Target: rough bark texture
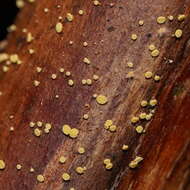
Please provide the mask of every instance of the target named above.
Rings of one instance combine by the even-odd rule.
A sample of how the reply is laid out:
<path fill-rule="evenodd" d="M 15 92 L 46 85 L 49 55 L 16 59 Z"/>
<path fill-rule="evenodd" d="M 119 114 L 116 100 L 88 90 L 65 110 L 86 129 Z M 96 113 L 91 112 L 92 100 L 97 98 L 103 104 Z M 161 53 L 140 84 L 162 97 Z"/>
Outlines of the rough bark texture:
<path fill-rule="evenodd" d="M 3 93 L 0 99 L 0 158 L 6 162 L 6 169 L 0 172 L 0 190 L 59 190 L 73 187 L 77 190 L 166 190 L 190 190 L 190 185 L 190 64 L 190 51 L 189 47 L 190 23 L 189 16 L 182 23 L 175 20 L 162 25 L 156 24 L 156 18 L 162 15 L 166 16 L 171 15 L 176 16 L 182 13 L 189 15 L 190 0 L 142 0 L 138 1 L 130 0 L 101 1 L 101 6 L 94 6 L 92 1 L 86 0 L 75 1 L 69 0 L 40 0 L 25 6 L 20 12 L 16 22 L 18 30 L 8 36 L 8 45 L 5 51 L 9 53 L 17 53 L 23 62 L 21 65 L 11 65 L 9 72 L 0 74 L 0 89 Z M 143 122 L 147 132 L 141 135 L 137 134 L 130 120 L 133 115 L 137 115 L 144 110 L 139 106 L 142 99 L 151 99 L 153 96 L 159 101 L 153 119 L 149 122 Z M 40 121 L 53 123 L 53 127 L 49 135 L 43 134 L 40 138 L 33 136 L 33 131 L 29 126 L 30 121 Z M 61 131 L 62 124 L 68 124 L 79 129 L 80 133 L 77 139 L 73 140 L 63 135 Z M 55 31 L 55 25 L 58 21 L 59 16 L 65 17 L 67 12 L 71 12 L 75 17 L 73 22 L 63 21 L 64 25 L 63 33 L 58 35 Z M 118 127 L 114 134 L 104 129 L 103 124 L 106 119 L 112 119 Z M 108 103 L 102 106 L 97 104 L 92 97 L 94 93 L 107 95 Z M 93 73 L 99 75 L 100 79 L 91 86 L 83 86 L 80 81 L 84 78 L 92 78 Z M 145 159 L 136 169 L 129 169 L 128 164 L 137 154 Z M 147 46 L 153 42 L 160 51 L 159 57 L 155 59 L 151 57 Z M 146 80 L 143 75 L 148 71 L 161 75 L 161 81 L 157 84 L 152 79 Z M 112 171 L 106 171 L 102 161 L 106 158 L 111 158 L 114 165 Z M 21 31 L 25 27 L 36 39 L 28 45 L 25 39 L 26 35 Z M 171 36 L 177 28 L 183 29 L 183 37 L 179 40 Z M 79 175 L 73 170 L 78 166 L 86 166 L 87 170 L 84 175 Z M 71 181 L 66 183 L 62 181 L 61 176 L 63 172 L 71 173 Z M 72 77 L 67 77 L 58 72 L 61 66 L 67 71 L 71 71 Z M 64 165 L 57 163 L 61 154 L 69 157 Z M 45 183 L 38 183 L 36 179 L 37 174 L 45 175 Z M 86 151 L 82 156 L 78 154 L 76 149 L 80 146 L 85 147 Z M 72 78 L 75 82 L 74 88 L 67 85 L 68 78 Z M 139 37 L 135 42 L 130 39 L 131 33 L 136 33 Z M 91 65 L 85 65 L 82 60 L 87 56 L 91 61 Z M 134 79 L 126 78 L 128 71 L 134 71 Z M 129 150 L 125 153 L 121 149 L 123 144 L 129 144 Z M 133 61 L 134 69 L 127 68 L 126 61 Z M 41 82 L 37 88 L 33 86 L 34 79 Z M 35 54 L 29 56 L 28 49 L 33 47 Z M 18 172 L 15 167 L 18 163 L 22 164 L 22 169 Z M 141 19 L 145 21 L 144 26 L 140 27 L 137 22 Z M 57 80 L 50 79 L 52 72 L 57 74 Z M 36 66 L 44 68 L 40 74 L 36 72 Z M 82 116 L 86 113 L 90 114 L 88 120 L 83 120 Z M 85 11 L 83 16 L 78 15 L 79 8 Z M 88 48 L 81 45 L 85 40 L 89 43 Z M 49 13 L 44 13 L 44 8 L 49 8 Z M 12 132 L 8 131 L 11 126 L 16 129 Z M 34 173 L 29 172 L 30 167 L 35 169 Z M 173 59 L 174 63 L 169 63 L 167 59 Z M 69 45 L 70 40 L 74 41 L 73 45 Z M 114 3 L 114 7 L 110 7 L 110 3 Z M 8 117 L 14 115 L 13 120 Z M 54 98 L 57 93 L 59 98 Z M 61 4 L 61 8 L 56 7 Z M 89 104 L 89 108 L 84 105 Z"/>

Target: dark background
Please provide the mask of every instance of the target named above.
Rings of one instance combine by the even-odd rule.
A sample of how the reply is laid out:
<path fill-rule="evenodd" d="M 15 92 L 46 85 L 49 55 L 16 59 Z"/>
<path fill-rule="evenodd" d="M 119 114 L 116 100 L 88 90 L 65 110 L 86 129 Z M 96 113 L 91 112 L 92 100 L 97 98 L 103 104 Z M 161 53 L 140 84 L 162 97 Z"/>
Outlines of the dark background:
<path fill-rule="evenodd" d="M 6 39 L 5 38 L 7 34 L 7 27 L 11 25 L 12 24 L 13 24 L 15 18 L 19 10 L 16 6 L 15 1 L 17 0 L 0 0 L 0 40 Z"/>

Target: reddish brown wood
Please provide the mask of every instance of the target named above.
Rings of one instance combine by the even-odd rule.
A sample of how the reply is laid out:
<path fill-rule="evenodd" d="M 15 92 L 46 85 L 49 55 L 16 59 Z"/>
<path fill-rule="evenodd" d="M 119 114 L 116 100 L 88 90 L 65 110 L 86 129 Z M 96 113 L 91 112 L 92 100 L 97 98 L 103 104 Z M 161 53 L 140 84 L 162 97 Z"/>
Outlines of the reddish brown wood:
<path fill-rule="evenodd" d="M 79 1 L 59 0 L 55 1 L 41 0 L 31 4 L 27 4 L 18 17 L 16 23 L 18 30 L 8 36 L 8 45 L 5 51 L 9 53 L 17 53 L 24 63 L 20 65 L 11 65 L 9 72 L 0 74 L 0 91 L 4 92 L 0 99 L 0 158 L 6 161 L 6 169 L 0 172 L 0 189 L 7 190 L 59 190 L 74 187 L 78 190 L 103 190 L 107 189 L 128 190 L 190 190 L 190 117 L 189 113 L 190 107 L 190 58 L 189 39 L 190 31 L 189 16 L 181 23 L 175 20 L 160 26 L 156 22 L 157 16 L 168 15 L 189 14 L 190 1 L 164 0 L 157 1 L 147 0 L 142 1 L 126 0 L 103 1 L 101 6 L 95 7 L 91 1 L 83 0 Z M 137 134 L 130 122 L 131 116 L 141 113 L 140 102 L 144 99 L 149 99 L 153 97 L 157 97 L 159 104 L 153 119 L 146 124 L 146 133 L 142 135 Z M 44 135 L 39 138 L 35 137 L 28 125 L 30 121 L 38 121 L 49 122 L 53 124 L 53 128 L 49 135 Z M 54 28 L 59 16 L 65 16 L 66 12 L 71 12 L 76 16 L 72 23 L 64 22 L 64 34 L 57 35 Z M 61 133 L 61 126 L 66 123 L 80 130 L 80 135 L 76 140 L 72 140 Z M 72 72 L 72 76 L 76 83 L 74 87 L 68 87 L 67 79 L 58 72 L 60 66 Z M 112 119 L 118 126 L 117 132 L 112 134 L 103 128 L 103 122 L 108 119 Z M 90 87 L 83 87 L 80 82 L 84 78 L 91 78 L 93 74 L 98 74 L 101 79 Z M 105 94 L 108 98 L 108 104 L 102 106 L 98 105 L 92 97 L 93 93 Z M 144 73 L 148 70 L 163 76 L 160 82 L 156 83 L 152 80 L 144 80 Z M 138 168 L 132 170 L 128 168 L 128 164 L 137 154 L 145 158 Z M 160 50 L 160 56 L 155 59 L 151 57 L 147 47 L 153 42 Z M 106 171 L 103 165 L 103 158 L 111 157 L 115 167 L 110 171 Z M 126 75 L 130 70 L 126 65 L 126 61 L 133 61 L 135 75 L 134 79 L 127 79 Z M 22 28 L 27 28 L 36 39 L 30 44 L 26 43 Z M 178 41 L 170 35 L 178 28 L 183 29 L 183 37 Z M 87 167 L 85 174 L 80 176 L 75 173 L 74 169 L 81 164 Z M 64 183 L 61 178 L 62 172 L 70 172 L 72 178 L 69 183 Z M 61 154 L 67 155 L 68 159 L 65 165 L 60 165 L 57 160 Z M 46 182 L 39 184 L 36 180 L 36 174 L 44 174 Z M 83 146 L 87 149 L 85 155 L 77 155 L 77 146 Z M 90 58 L 92 63 L 89 67 L 81 62 L 85 56 Z M 129 144 L 130 148 L 128 152 L 121 152 L 122 144 Z M 138 39 L 134 43 L 130 38 L 132 33 L 138 33 Z M 43 73 L 37 74 L 35 70 L 37 66 L 43 67 Z M 81 119 L 84 113 L 89 113 L 90 117 L 88 121 Z M 42 83 L 37 88 L 33 86 L 33 80 L 38 80 Z M 142 18 L 145 22 L 144 27 L 139 27 L 137 22 Z M 51 78 L 51 73 L 57 73 L 58 77 L 54 82 Z M 24 167 L 18 172 L 15 167 L 18 162 Z M 28 48 L 32 48 L 36 51 L 34 55 L 29 55 Z M 82 16 L 78 15 L 78 9 L 83 9 L 86 13 Z M 85 40 L 90 45 L 86 48 L 81 45 Z M 31 166 L 35 168 L 35 173 L 28 172 Z M 46 6 L 50 10 L 46 15 L 43 10 Z M 11 133 L 8 129 L 14 125 L 15 131 Z M 160 35 L 159 28 L 164 28 L 165 32 Z M 70 40 L 74 41 L 73 46 L 68 45 Z M 173 59 L 174 63 L 168 63 L 167 59 Z M 59 94 L 60 98 L 55 100 L 55 94 Z M 90 104 L 90 109 L 86 108 L 84 104 Z M 9 119 L 9 115 L 14 115 L 14 119 Z M 114 7 L 110 7 L 110 3 L 114 3 Z M 62 5 L 58 10 L 57 5 Z"/>

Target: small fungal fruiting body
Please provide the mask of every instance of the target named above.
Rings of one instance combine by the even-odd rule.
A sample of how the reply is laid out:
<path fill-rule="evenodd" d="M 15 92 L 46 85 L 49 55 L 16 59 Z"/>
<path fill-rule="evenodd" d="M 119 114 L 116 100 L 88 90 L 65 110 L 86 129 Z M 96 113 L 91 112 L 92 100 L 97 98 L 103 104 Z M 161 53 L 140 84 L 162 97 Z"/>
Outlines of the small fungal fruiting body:
<path fill-rule="evenodd" d="M 40 82 L 36 80 L 35 79 L 33 83 L 35 87 L 38 87 L 40 84 Z"/>
<path fill-rule="evenodd" d="M 89 117 L 89 115 L 88 114 L 84 114 L 83 117 L 83 119 L 87 120 Z"/>
<path fill-rule="evenodd" d="M 57 75 L 56 74 L 52 74 L 51 77 L 54 81 L 57 77 Z"/>
<path fill-rule="evenodd" d="M 152 51 L 156 49 L 155 45 L 154 44 L 150 44 L 148 48 L 151 52 Z"/>
<path fill-rule="evenodd" d="M 111 170 L 113 167 L 113 165 L 110 159 L 104 159 L 103 164 L 104 162 L 105 167 L 107 170 Z"/>
<path fill-rule="evenodd" d="M 136 168 L 138 165 L 143 159 L 142 157 L 136 156 L 136 158 L 129 163 L 129 167 L 132 168 Z"/>
<path fill-rule="evenodd" d="M 101 4 L 98 0 L 94 0 L 93 3 L 96 7 L 97 6 L 101 5 Z"/>
<path fill-rule="evenodd" d="M 68 80 L 68 85 L 72 87 L 73 85 L 74 87 L 74 81 L 71 79 Z"/>
<path fill-rule="evenodd" d="M 125 151 L 129 149 L 129 146 L 124 144 L 122 147 L 122 150 Z"/>
<path fill-rule="evenodd" d="M 175 37 L 177 38 L 181 38 L 183 33 L 184 32 L 180 29 L 177 29 L 175 32 Z"/>
<path fill-rule="evenodd" d="M 59 163 L 64 164 L 66 161 L 66 157 L 62 156 L 59 158 Z"/>
<path fill-rule="evenodd" d="M 5 163 L 3 160 L 0 160 L 0 170 L 6 169 L 5 168 L 6 164 Z"/>
<path fill-rule="evenodd" d="M 45 180 L 44 176 L 40 174 L 38 175 L 37 176 L 37 181 L 41 183 L 43 183 Z"/>
<path fill-rule="evenodd" d="M 157 19 L 157 23 L 160 24 L 164 24 L 166 21 L 166 17 L 162 16 L 159 16 Z"/>
<path fill-rule="evenodd" d="M 160 76 L 159 75 L 155 75 L 154 78 L 154 79 L 156 82 L 160 81 Z"/>
<path fill-rule="evenodd" d="M 98 95 L 96 98 L 97 103 L 101 105 L 103 105 L 107 103 L 108 101 L 106 96 L 102 95 Z"/>
<path fill-rule="evenodd" d="M 151 52 L 151 56 L 154 57 L 158 57 L 160 52 L 159 51 L 158 49 L 155 49 Z"/>
<path fill-rule="evenodd" d="M 84 174 L 84 171 L 87 169 L 84 167 L 77 167 L 75 170 L 77 173 L 81 175 L 82 174 Z"/>
<path fill-rule="evenodd" d="M 179 14 L 177 18 L 179 20 L 177 21 L 181 21 L 180 22 L 185 20 L 186 16 L 187 15 L 181 14 Z"/>
<path fill-rule="evenodd" d="M 79 15 L 83 15 L 84 13 L 84 11 L 82 10 L 80 10 L 78 11 Z"/>
<path fill-rule="evenodd" d="M 68 135 L 72 138 L 76 138 L 78 136 L 79 132 L 79 130 L 75 128 L 72 128 L 68 125 L 63 125 L 62 130 L 62 132 L 66 135 Z"/>
<path fill-rule="evenodd" d="M 133 41 L 137 40 L 137 35 L 136 34 L 132 34 L 131 37 L 131 38 Z"/>
<path fill-rule="evenodd" d="M 131 119 L 131 123 L 135 124 L 136 123 L 139 121 L 139 117 L 133 116 Z"/>
<path fill-rule="evenodd" d="M 136 132 L 140 134 L 144 131 L 144 128 L 140 125 L 136 127 Z"/>
<path fill-rule="evenodd" d="M 70 179 L 70 175 L 67 173 L 63 173 L 62 175 L 62 179 L 65 181 L 69 181 Z"/>
<path fill-rule="evenodd" d="M 83 60 L 83 62 L 89 65 L 91 62 L 86 56 Z"/>
<path fill-rule="evenodd" d="M 113 123 L 113 121 L 111 120 L 106 120 L 104 124 L 104 128 L 106 129 L 110 129 L 109 128 Z"/>
<path fill-rule="evenodd" d="M 83 147 L 79 147 L 78 150 L 79 155 L 80 154 L 84 154 L 85 153 L 85 149 Z"/>
<path fill-rule="evenodd" d="M 74 17 L 71 13 L 67 13 L 66 17 L 69 22 L 72 22 L 74 18 Z"/>
<path fill-rule="evenodd" d="M 153 99 L 149 101 L 150 106 L 154 107 L 155 106 L 157 105 L 157 100 L 155 99 Z"/>
<path fill-rule="evenodd" d="M 36 128 L 35 130 L 34 128 L 34 135 L 37 137 L 41 136 L 42 132 L 40 129 Z"/>
<path fill-rule="evenodd" d="M 142 100 L 141 103 L 141 107 L 146 107 L 148 104 L 149 103 L 145 100 Z"/>
<path fill-rule="evenodd" d="M 22 166 L 19 164 L 16 165 L 17 170 L 21 170 Z"/>
<path fill-rule="evenodd" d="M 147 73 L 146 71 L 144 75 L 146 79 L 148 79 L 152 78 L 153 74 L 151 71 L 147 71 Z"/>
<path fill-rule="evenodd" d="M 57 33 L 61 33 L 63 30 L 63 24 L 60 22 L 58 22 L 55 27 L 55 29 Z"/>
<path fill-rule="evenodd" d="M 139 26 L 143 26 L 144 25 L 144 21 L 143 20 L 139 20 L 138 24 L 139 22 Z"/>

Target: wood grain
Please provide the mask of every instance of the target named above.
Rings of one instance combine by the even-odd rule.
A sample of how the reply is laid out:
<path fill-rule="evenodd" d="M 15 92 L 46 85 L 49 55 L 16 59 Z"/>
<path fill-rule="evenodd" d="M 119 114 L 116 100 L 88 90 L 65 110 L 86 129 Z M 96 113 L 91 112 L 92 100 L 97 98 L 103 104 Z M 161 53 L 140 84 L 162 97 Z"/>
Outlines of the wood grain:
<path fill-rule="evenodd" d="M 6 169 L 0 172 L 0 189 L 9 190 L 59 190 L 73 187 L 77 190 L 166 190 L 190 190 L 190 117 L 189 113 L 190 105 L 190 47 L 189 38 L 190 32 L 189 15 L 182 23 L 175 20 L 162 25 L 156 24 L 156 18 L 162 15 L 167 16 L 172 14 L 175 18 L 179 14 L 189 14 L 190 0 L 161 0 L 157 1 L 147 0 L 141 1 L 125 0 L 102 1 L 100 6 L 94 6 L 92 1 L 83 0 L 77 1 L 72 0 L 56 1 L 40 0 L 25 6 L 20 12 L 16 21 L 17 31 L 12 33 L 8 37 L 8 45 L 5 51 L 9 53 L 17 53 L 23 62 L 21 65 L 11 65 L 9 72 L 0 74 L 0 90 L 3 94 L 0 98 L 0 158 L 6 162 Z M 142 99 L 157 98 L 158 104 L 154 117 L 150 122 L 143 122 L 147 132 L 141 135 L 137 134 L 130 120 L 132 116 L 137 115 L 144 110 L 139 106 Z M 53 124 L 52 131 L 47 135 L 43 134 L 40 138 L 34 136 L 32 130 L 29 126 L 30 121 L 38 121 L 49 122 Z M 63 124 L 68 124 L 80 130 L 79 137 L 74 140 L 62 135 L 61 128 Z M 59 15 L 64 17 L 68 11 L 75 16 L 74 21 L 69 23 L 64 18 L 63 25 L 64 29 L 62 34 L 57 34 L 55 28 Z M 118 127 L 116 133 L 111 133 L 102 127 L 106 119 L 112 119 Z M 97 104 L 92 97 L 94 93 L 107 95 L 108 103 L 102 106 Z M 59 72 L 60 67 L 72 72 L 72 77 L 75 82 L 74 88 L 67 85 L 68 78 Z M 84 78 L 92 78 L 93 74 L 99 75 L 100 79 L 91 86 L 83 86 L 80 81 Z M 146 80 L 143 75 L 148 71 L 161 75 L 161 80 L 158 84 L 152 80 Z M 144 158 L 143 162 L 135 169 L 129 169 L 128 164 L 138 155 Z M 151 57 L 148 47 L 152 42 L 160 51 L 159 57 L 155 59 Z M 36 38 L 30 45 L 25 41 L 26 35 L 21 31 L 24 27 Z M 115 167 L 110 171 L 106 171 L 102 161 L 107 157 L 111 159 Z M 183 37 L 178 40 L 171 36 L 177 28 L 183 29 Z M 87 170 L 84 175 L 79 175 L 73 170 L 78 166 L 86 166 Z M 61 176 L 63 172 L 71 173 L 71 181 L 67 183 L 62 181 Z M 69 157 L 64 165 L 57 163 L 61 154 Z M 46 182 L 39 184 L 36 179 L 37 174 L 43 174 Z M 80 146 L 85 147 L 86 151 L 84 155 L 79 155 L 76 150 Z M 82 61 L 85 56 L 91 60 L 91 65 L 87 66 Z M 136 33 L 139 37 L 135 42 L 130 39 L 131 33 Z M 121 149 L 123 144 L 129 144 L 129 150 L 125 153 Z M 131 61 L 135 64 L 132 70 L 126 66 L 127 61 Z M 127 73 L 134 70 L 134 79 L 127 78 Z M 42 67 L 44 71 L 40 74 L 35 71 L 37 66 Z M 41 82 L 39 87 L 32 86 L 35 79 Z M 15 167 L 18 163 L 22 164 L 22 169 L 18 172 Z M 35 49 L 35 54 L 31 55 L 27 52 L 29 48 Z M 140 19 L 144 20 L 144 26 L 140 27 L 137 23 Z M 82 116 L 86 113 L 90 114 L 88 120 L 83 120 Z M 79 8 L 86 12 L 83 16 L 78 15 Z M 50 79 L 53 73 L 57 74 L 57 80 Z M 88 41 L 88 47 L 83 47 L 83 41 Z M 44 8 L 49 8 L 49 12 L 44 14 Z M 16 129 L 12 132 L 8 131 L 11 126 Z M 34 173 L 29 172 L 30 167 L 35 169 Z M 69 41 L 74 41 L 73 45 L 69 45 Z M 169 59 L 173 59 L 174 63 L 169 63 Z M 110 3 L 114 3 L 114 7 L 110 7 Z M 14 115 L 13 120 L 8 117 Z M 57 93 L 59 98 L 54 98 Z M 56 7 L 61 4 L 61 8 Z M 84 105 L 89 104 L 89 108 Z"/>

